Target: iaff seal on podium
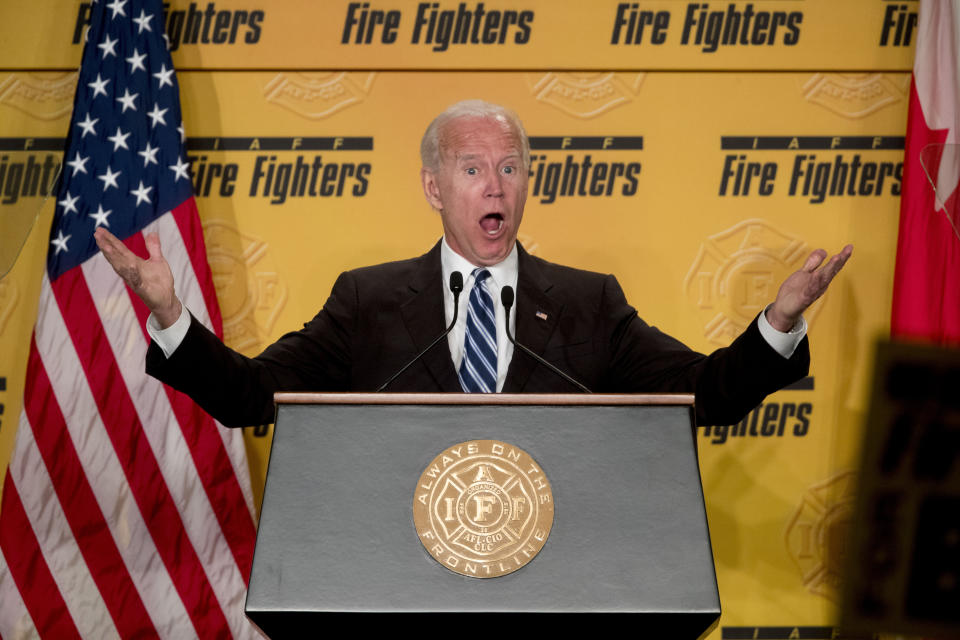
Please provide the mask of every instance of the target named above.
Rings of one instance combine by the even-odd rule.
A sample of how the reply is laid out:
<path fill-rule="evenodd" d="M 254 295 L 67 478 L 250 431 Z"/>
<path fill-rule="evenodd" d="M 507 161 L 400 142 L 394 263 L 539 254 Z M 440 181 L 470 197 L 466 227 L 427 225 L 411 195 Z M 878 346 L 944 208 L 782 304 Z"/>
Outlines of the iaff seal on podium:
<path fill-rule="evenodd" d="M 413 504 L 414 525 L 422 543 L 431 556 L 451 571 L 470 577 L 491 578 L 508 574 L 524 566 L 538 554 L 550 533 L 554 515 L 552 491 L 546 476 L 534 459 L 524 451 L 510 444 L 492 440 L 477 440 L 460 443 L 444 450 L 425 469 L 415 489 Z"/>

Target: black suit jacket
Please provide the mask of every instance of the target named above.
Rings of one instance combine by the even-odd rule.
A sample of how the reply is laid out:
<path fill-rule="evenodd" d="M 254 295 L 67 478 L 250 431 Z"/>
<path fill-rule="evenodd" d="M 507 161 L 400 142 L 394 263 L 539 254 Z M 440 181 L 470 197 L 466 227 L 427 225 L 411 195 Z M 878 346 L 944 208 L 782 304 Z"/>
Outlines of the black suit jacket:
<path fill-rule="evenodd" d="M 286 334 L 257 357 L 249 359 L 227 348 L 195 319 L 179 348 L 167 359 L 154 343 L 147 354 L 147 373 L 186 393 L 226 426 L 242 426 L 272 422 L 274 412 L 272 397 L 275 391 L 373 391 L 445 330 L 439 243 L 422 257 L 349 271 L 340 275 L 323 309 L 299 331 Z M 770 393 L 806 375 L 810 362 L 806 337 L 790 359 L 783 358 L 765 342 L 755 322 L 730 346 L 705 357 L 643 322 L 627 302 L 615 277 L 564 267 L 529 255 L 519 246 L 516 321 L 516 339 L 596 392 L 695 392 L 697 399 L 697 421 L 701 424 L 733 424 Z M 445 340 L 390 384 L 389 392 L 462 392 Z M 520 351 L 514 350 L 503 392 L 576 392 L 570 384 Z"/>

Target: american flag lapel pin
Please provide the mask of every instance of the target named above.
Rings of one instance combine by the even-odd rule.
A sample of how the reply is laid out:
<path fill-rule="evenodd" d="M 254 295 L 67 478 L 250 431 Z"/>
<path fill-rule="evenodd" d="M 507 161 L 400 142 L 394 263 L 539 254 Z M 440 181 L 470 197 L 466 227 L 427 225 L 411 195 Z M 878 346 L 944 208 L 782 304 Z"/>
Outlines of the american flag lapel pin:
<path fill-rule="evenodd" d="M 535 315 L 538 319 L 546 321 L 548 319 L 548 315 L 545 312 L 538 310 Z"/>

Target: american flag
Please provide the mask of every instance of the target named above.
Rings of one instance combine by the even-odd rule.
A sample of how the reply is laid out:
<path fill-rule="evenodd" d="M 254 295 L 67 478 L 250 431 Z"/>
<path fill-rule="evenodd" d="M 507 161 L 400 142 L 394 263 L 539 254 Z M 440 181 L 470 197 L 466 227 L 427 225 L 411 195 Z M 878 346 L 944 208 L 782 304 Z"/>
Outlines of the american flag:
<path fill-rule="evenodd" d="M 23 637 L 84 638 L 142 637 L 181 638 L 255 637 L 259 635 L 242 612 L 255 535 L 252 499 L 241 432 L 224 429 L 184 396 L 144 374 L 147 309 L 113 271 L 94 243 L 93 230 L 104 225 L 138 255 L 145 256 L 145 233 L 157 232 L 175 277 L 179 297 L 200 321 L 222 335 L 221 321 L 188 172 L 177 84 L 165 39 L 161 0 L 102 0 L 94 4 L 78 84 L 27 371 L 24 405 L 0 506 L 0 636 L 7 640 Z"/>

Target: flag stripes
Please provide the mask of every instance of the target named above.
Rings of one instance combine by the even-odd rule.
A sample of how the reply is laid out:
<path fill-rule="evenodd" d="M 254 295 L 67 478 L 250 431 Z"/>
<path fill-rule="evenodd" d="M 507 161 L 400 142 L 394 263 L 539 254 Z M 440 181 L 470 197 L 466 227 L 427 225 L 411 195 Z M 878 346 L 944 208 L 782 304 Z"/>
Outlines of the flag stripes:
<path fill-rule="evenodd" d="M 103 422 L 137 502 L 156 543 L 158 551 L 201 637 L 207 637 L 225 625 L 226 621 L 176 505 L 167 482 L 176 481 L 173 475 L 163 473 L 151 447 L 110 346 L 103 326 L 96 320 L 98 313 L 82 271 L 76 269 L 63 273 L 51 286 L 60 308 L 69 308 L 72 312 L 62 314 L 67 330 L 87 374 L 91 390 Z M 140 385 L 148 387 L 158 382 L 144 378 Z M 200 530 L 209 524 L 188 520 Z M 173 454 L 168 461 L 172 464 L 184 459 Z M 189 500 L 184 505 L 191 510 L 197 501 Z M 202 540 L 202 532 L 198 531 L 197 541 Z M 103 259 L 99 255 L 91 260 Z"/>
<path fill-rule="evenodd" d="M 171 427 L 180 429 L 211 505 L 242 576 L 248 576 L 252 565 L 252 546 L 249 542 L 255 538 L 255 529 L 252 517 L 252 497 L 244 493 L 238 478 L 248 476 L 245 460 L 245 454 L 240 441 L 239 456 L 243 465 L 242 470 L 236 467 L 222 436 L 222 432 L 230 433 L 217 423 L 184 394 L 157 382 L 155 387 L 164 391 L 174 416 L 170 421 Z M 180 230 L 170 215 L 159 218 L 154 228 L 148 227 L 145 232 L 157 230 L 163 247 L 182 248 L 175 235 Z M 124 296 L 131 306 L 132 313 L 125 313 L 127 318 L 137 317 L 139 328 L 143 330 L 145 340 L 149 340 L 144 327 L 149 313 L 142 301 L 118 280 L 114 279 L 129 295 Z M 182 292 L 183 301 L 190 309 L 206 309 L 201 290 L 189 273 L 182 273 L 181 281 L 192 283 L 187 292 Z M 144 234 L 135 234 L 124 241 L 125 245 L 139 255 L 147 255 Z M 138 349 L 129 361 L 142 364 L 146 354 L 146 343 L 142 343 L 142 350 Z M 109 269 L 105 261 L 100 257 L 102 268 Z M 168 258 L 174 259 L 177 252 L 173 251 Z M 201 323 L 208 316 L 202 313 Z"/>
<path fill-rule="evenodd" d="M 188 264 L 192 267 L 191 278 L 177 281 L 178 293 L 183 285 L 196 288 L 203 297 L 203 305 L 189 297 L 189 309 L 202 311 L 207 317 L 198 319 L 217 335 L 222 336 L 222 317 L 216 297 L 212 274 L 207 258 L 205 243 L 194 198 L 190 198 L 172 210 L 172 217 L 179 232 L 179 241 L 173 246 L 174 250 L 183 248 L 186 260 L 177 260 L 176 264 L 181 264 L 185 270 Z M 172 227 L 167 223 L 160 226 L 168 228 L 172 234 Z M 167 237 L 161 230 L 161 241 Z M 169 259 L 171 266 L 175 263 Z M 174 254 L 170 255 L 174 258 L 178 257 Z"/>
<path fill-rule="evenodd" d="M 84 563 L 88 556 L 98 555 L 93 544 L 104 541 L 95 527 L 74 530 L 75 522 L 68 522 L 69 517 L 65 510 L 71 507 L 58 502 L 58 492 L 69 490 L 63 486 L 54 486 L 31 430 L 27 428 L 24 435 L 23 455 L 18 458 L 11 472 L 16 477 L 24 478 L 20 501 L 36 535 L 37 543 L 50 569 L 51 574 L 82 637 L 120 638 L 118 630 L 123 630 L 128 636 L 139 631 L 135 616 L 146 613 L 139 596 L 129 583 L 118 584 L 119 589 L 108 597 L 100 598 L 97 590 L 109 585 L 115 565 L 111 566 L 109 556 L 94 566 Z M 130 610 L 124 610 L 124 605 L 130 605 Z"/>
<path fill-rule="evenodd" d="M 168 619 L 167 626 L 176 629 L 185 623 L 190 630 L 189 618 L 163 565 L 146 524 L 132 499 L 132 493 L 125 476 L 114 472 L 120 468 L 120 464 L 82 374 L 81 365 L 76 353 L 61 343 L 67 332 L 59 309 L 51 298 L 49 284 L 45 279 L 41 293 L 41 312 L 35 337 L 36 354 L 32 353 L 29 361 L 56 362 L 57 366 L 43 371 L 49 377 L 52 395 L 39 393 L 28 373 L 24 414 L 29 421 L 21 420 L 21 431 L 32 428 L 37 432 L 52 428 L 40 411 L 48 404 L 59 405 L 70 419 L 66 424 L 71 442 L 78 452 L 78 458 L 100 506 L 100 516 L 106 519 L 130 574 L 161 633 L 165 625 L 158 618 Z M 20 430 L 13 458 L 20 456 Z M 87 514 L 87 518 L 95 522 L 98 515 L 96 511 Z M 26 482 L 24 478 L 14 478 L 22 484 Z M 0 512 L 0 529 L 4 525 Z"/>
<path fill-rule="evenodd" d="M 59 638 L 65 640 L 81 637 L 41 551 L 9 471 L 4 485 L 2 502 L 4 522 L 0 529 L 0 549 L 8 563 L 9 572 L 41 637 Z"/>
<path fill-rule="evenodd" d="M 58 500 L 51 500 L 49 495 L 37 496 L 55 509 L 62 507 L 67 526 L 63 522 L 45 523 L 43 529 L 64 534 L 69 528 L 75 540 L 63 539 L 59 545 L 79 549 L 108 610 L 116 621 L 116 627 L 125 638 L 143 634 L 142 622 L 147 616 L 146 609 L 124 565 L 123 560 L 100 510 L 83 470 L 34 344 L 32 344 L 28 364 L 29 378 L 34 385 L 18 437 L 24 439 L 23 454 L 17 457 L 15 471 L 27 495 L 32 491 L 47 494 L 51 486 Z M 17 470 L 22 463 L 37 474 L 43 473 L 43 478 L 28 478 Z M 81 572 L 85 565 L 78 563 L 73 573 Z M 86 588 L 85 593 L 92 594 L 97 590 Z M 31 455 L 35 446 L 40 456 Z M 32 429 L 31 422 L 43 428 Z"/>
<path fill-rule="evenodd" d="M 36 638 L 39 634 L 35 627 L 18 590 L 10 574 L 0 544 L 0 639 Z M 5 477 L 8 482 L 10 477 L 5 473 Z"/>
<path fill-rule="evenodd" d="M 183 522 L 137 414 L 102 326 L 94 320 L 98 315 L 81 271 L 74 269 L 63 274 L 50 286 L 61 309 L 67 308 L 71 312 L 63 314 L 63 319 L 87 378 L 94 401 L 131 491 L 156 545 L 161 558 L 200 636 L 206 637 L 225 624 L 225 620 L 185 529 Z"/>
<path fill-rule="evenodd" d="M 197 255 L 206 256 L 206 248 L 199 219 L 196 214 L 195 200 L 190 198 L 171 212 L 173 216 L 163 216 L 156 221 L 155 226 L 168 260 L 174 273 L 178 296 L 199 322 L 219 336 L 223 334 L 220 310 L 213 293 L 214 289 L 212 273 L 206 260 L 198 261 L 193 258 Z M 252 526 L 254 509 L 244 444 L 236 431 L 225 428 L 216 423 L 227 454 L 236 475 L 250 514 L 249 518 Z M 139 307 L 138 313 L 147 311 L 137 298 L 134 303 Z M 197 407 L 198 415 L 208 416 Z M 146 250 L 143 244 L 144 256 Z"/>
<path fill-rule="evenodd" d="M 54 303 L 43 304 L 28 366 L 28 385 L 21 428 L 30 435 L 18 436 L 15 458 L 22 455 L 35 434 L 57 452 L 46 457 L 46 467 L 56 471 L 51 480 L 62 505 L 68 509 L 63 528 L 85 532 L 75 542 L 82 549 L 97 549 L 93 557 L 85 559 L 97 588 L 123 637 L 138 636 L 185 637 L 182 629 L 164 611 L 189 617 L 195 627 L 186 633 L 203 637 L 226 625 L 234 636 L 246 637 L 254 632 L 242 612 L 245 583 L 251 566 L 254 525 L 235 468 L 216 424 L 186 397 L 152 379 L 137 380 L 147 344 L 133 307 L 143 303 L 131 297 L 119 279 L 106 277 L 110 267 L 99 254 L 79 268 L 63 275 L 52 285 L 44 278 L 42 298 L 55 297 Z M 127 533 L 128 540 L 152 540 L 157 545 L 138 549 L 132 557 L 122 557 L 114 540 L 121 532 L 110 531 L 99 505 L 119 505 L 132 499 L 138 504 L 121 508 L 128 520 L 142 512 L 155 516 Z M 101 469 L 123 467 L 128 483 L 118 492 L 97 500 L 86 478 Z M 160 563 L 173 581 L 149 586 L 127 574 L 127 566 L 142 564 L 144 558 L 152 558 L 144 572 L 153 575 Z M 87 387 L 81 363 L 86 360 L 91 368 L 107 372 L 104 384 Z M 93 462 L 93 469 L 85 469 L 71 443 L 78 437 L 92 445 L 83 457 Z M 133 619 L 148 620 L 159 613 L 165 619 L 158 629 L 134 629 Z M 59 408 L 61 401 L 73 421 L 87 425 L 70 434 Z M 56 360 L 59 384 L 50 383 L 43 361 Z M 128 245 L 145 251 L 142 234 L 129 237 Z M 150 592 L 148 617 L 137 588 Z M 171 493 L 191 497 L 175 508 Z M 162 470 L 158 457 L 178 464 Z M 124 345 L 122 359 L 113 359 L 119 344 Z M 110 430 L 109 423 L 129 425 L 123 430 Z M 148 416 L 151 429 L 142 428 L 141 416 Z M 69 319 L 60 310 L 62 304 L 73 311 Z M 232 563 L 221 562 L 224 555 L 234 558 Z"/>
<path fill-rule="evenodd" d="M 117 362 L 124 384 L 130 391 L 130 399 L 142 423 L 147 427 L 144 432 L 157 459 L 166 484 L 173 495 L 189 495 L 199 483 L 206 489 L 180 509 L 191 539 L 202 537 L 205 530 L 219 526 L 209 501 L 210 493 L 219 494 L 216 477 L 211 477 L 212 466 L 205 456 L 209 453 L 214 462 L 222 451 L 222 440 L 213 428 L 201 437 L 217 449 L 209 452 L 190 448 L 160 382 L 147 378 L 138 385 L 133 384 L 142 376 L 142 364 L 146 356 L 147 342 L 129 337 L 141 333 L 124 284 L 117 278 L 107 279 L 112 269 L 101 254 L 85 262 L 82 267 L 100 316 L 100 323 L 111 346 L 125 345 L 127 352 Z M 234 506 L 245 520 L 248 528 L 243 533 L 250 536 L 254 534 L 252 522 L 244 505 L 242 493 L 238 490 L 228 495 L 227 500 L 235 500 Z M 237 548 L 232 552 L 241 559 L 237 564 L 250 569 L 250 548 Z M 229 475 L 223 482 L 229 488 L 228 478 L 237 481 L 223 451 L 220 473 Z M 181 461 L 192 457 L 195 464 L 185 468 Z M 214 554 L 230 550 L 214 548 Z M 237 573 L 238 586 L 242 587 L 243 581 Z M 187 425 L 188 430 L 195 432 L 195 425 Z M 208 572 L 213 570 L 213 566 L 206 566 Z M 225 544 L 221 539 L 213 544 Z M 218 501 L 225 502 L 221 494 Z"/>
<path fill-rule="evenodd" d="M 164 216 L 157 220 L 155 227 L 175 277 L 178 296 L 200 323 L 222 338 L 222 323 L 219 307 L 211 293 L 214 289 L 212 273 L 206 260 L 193 260 L 194 255 L 206 256 L 206 249 L 194 199 L 190 198 L 172 211 L 172 216 Z M 244 444 L 235 431 L 222 427 L 182 394 L 178 394 L 180 401 L 189 403 L 204 421 L 194 428 L 207 430 L 210 424 L 217 424 L 217 432 L 223 441 L 226 454 L 232 467 L 249 512 L 248 519 L 238 512 L 233 526 L 238 529 L 237 535 L 249 534 L 251 541 L 255 534 L 253 520 L 254 507 Z M 142 322 L 145 326 L 146 307 L 131 293 L 137 313 L 144 314 Z M 213 465 L 212 470 L 219 474 L 227 474 L 227 469 Z M 145 244 L 136 244 L 139 251 L 140 247 L 146 256 Z M 138 243 L 143 241 L 135 235 L 130 238 Z M 247 543 L 251 557 L 253 543 Z M 205 457 L 206 464 L 211 464 L 213 460 Z"/>

